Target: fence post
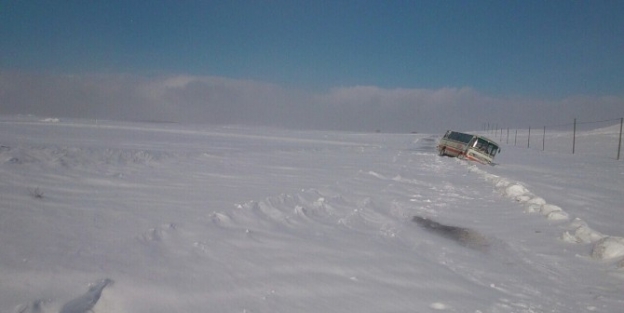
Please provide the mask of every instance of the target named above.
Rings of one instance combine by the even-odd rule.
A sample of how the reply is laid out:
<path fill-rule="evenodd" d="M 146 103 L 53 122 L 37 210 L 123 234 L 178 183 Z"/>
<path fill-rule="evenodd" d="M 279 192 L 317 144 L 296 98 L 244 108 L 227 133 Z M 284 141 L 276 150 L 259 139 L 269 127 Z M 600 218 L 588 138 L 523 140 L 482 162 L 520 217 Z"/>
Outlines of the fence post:
<path fill-rule="evenodd" d="M 621 118 L 620 125 L 619 141 L 618 146 L 617 160 L 621 159 L 620 158 L 620 155 L 622 139 L 622 130 L 624 122 L 624 118 Z"/>
<path fill-rule="evenodd" d="M 527 148 L 530 148 L 530 135 L 531 129 L 529 126 L 528 131 L 528 137 L 527 144 Z"/>
<path fill-rule="evenodd" d="M 502 138 L 503 130 L 501 126 L 500 133 L 500 141 L 502 141 Z"/>
<path fill-rule="evenodd" d="M 545 148 L 545 138 L 546 126 L 544 126 L 543 139 L 543 149 L 542 149 L 544 152 Z"/>
<path fill-rule="evenodd" d="M 514 145 L 515 146 L 516 146 L 517 140 L 517 132 L 518 132 L 516 128 L 515 132 Z"/>
<path fill-rule="evenodd" d="M 507 129 L 507 133 L 506 144 L 509 144 L 509 126 Z"/>
<path fill-rule="evenodd" d="M 575 142 L 576 126 L 576 118 L 574 118 L 573 129 L 573 139 L 572 154 L 576 153 L 575 152 Z"/>

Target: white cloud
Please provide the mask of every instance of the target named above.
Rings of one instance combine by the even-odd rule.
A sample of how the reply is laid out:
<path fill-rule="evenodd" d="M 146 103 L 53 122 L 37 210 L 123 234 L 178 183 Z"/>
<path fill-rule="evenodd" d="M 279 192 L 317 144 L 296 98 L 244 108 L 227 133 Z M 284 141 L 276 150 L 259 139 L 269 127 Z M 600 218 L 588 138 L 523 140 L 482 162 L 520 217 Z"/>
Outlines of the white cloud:
<path fill-rule="evenodd" d="M 63 75 L 11 72 L 0 72 L 0 114 L 29 114 L 58 117 L 100 118 L 132 120 L 163 120 L 181 122 L 261 125 L 283 127 L 373 131 L 371 130 L 436 132 L 449 128 L 469 130 L 479 128 L 487 122 L 514 127 L 540 126 L 568 122 L 573 118 L 592 120 L 624 116 L 624 98 L 616 96 L 574 96 L 560 100 L 490 97 L 470 88 L 413 89 L 402 88 L 388 89 L 375 86 L 358 86 L 334 88 L 324 93 L 313 93 L 286 89 L 278 85 L 249 80 L 241 80 L 210 76 L 171 75 L 167 76 L 143 76 L 119 74 L 95 74 Z"/>

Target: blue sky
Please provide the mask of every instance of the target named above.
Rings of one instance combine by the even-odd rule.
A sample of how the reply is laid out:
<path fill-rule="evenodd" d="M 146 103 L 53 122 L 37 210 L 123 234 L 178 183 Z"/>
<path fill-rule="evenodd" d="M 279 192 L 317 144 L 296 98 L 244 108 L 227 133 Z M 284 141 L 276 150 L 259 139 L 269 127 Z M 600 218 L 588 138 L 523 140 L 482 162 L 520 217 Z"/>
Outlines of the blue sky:
<path fill-rule="evenodd" d="M 0 70 L 13 73 L 94 74 L 135 75 L 142 77 L 181 75 L 196 77 L 217 77 L 271 84 L 299 92 L 323 93 L 336 88 L 372 86 L 385 90 L 406 89 L 431 90 L 469 88 L 486 97 L 532 99 L 536 101 L 553 101 L 578 96 L 601 97 L 624 97 L 624 1 L 263 1 L 18 1 L 0 0 Z"/>

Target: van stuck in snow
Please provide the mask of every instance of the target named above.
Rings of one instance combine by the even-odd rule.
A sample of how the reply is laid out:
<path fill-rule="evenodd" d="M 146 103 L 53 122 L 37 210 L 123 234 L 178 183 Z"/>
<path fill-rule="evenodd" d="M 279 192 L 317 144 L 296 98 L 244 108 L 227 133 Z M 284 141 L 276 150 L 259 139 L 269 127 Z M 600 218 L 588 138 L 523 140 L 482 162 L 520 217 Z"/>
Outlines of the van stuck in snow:
<path fill-rule="evenodd" d="M 498 144 L 494 141 L 483 136 L 464 133 L 448 130 L 440 140 L 437 149 L 440 156 L 444 156 L 445 155 L 455 157 L 464 158 L 484 164 L 491 164 L 496 154 L 501 151 Z"/>

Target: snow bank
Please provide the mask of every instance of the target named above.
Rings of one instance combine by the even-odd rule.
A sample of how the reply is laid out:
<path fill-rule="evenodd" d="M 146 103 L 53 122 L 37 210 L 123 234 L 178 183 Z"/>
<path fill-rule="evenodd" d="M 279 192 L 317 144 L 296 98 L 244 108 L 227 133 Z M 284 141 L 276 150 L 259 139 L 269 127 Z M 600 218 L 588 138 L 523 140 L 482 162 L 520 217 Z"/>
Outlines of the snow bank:
<path fill-rule="evenodd" d="M 599 260 L 612 260 L 620 257 L 624 257 L 624 238 L 620 237 L 614 237 L 608 236 L 601 239 L 594 244 L 591 254 L 592 258 Z M 624 262 L 624 258 L 622 261 Z"/>
<path fill-rule="evenodd" d="M 61 121 L 57 118 L 45 118 L 41 120 L 41 122 L 56 123 L 60 122 Z"/>
<path fill-rule="evenodd" d="M 574 230 L 566 231 L 562 234 L 561 239 L 564 241 L 572 243 L 592 243 L 597 241 L 605 237 L 607 237 L 601 233 L 590 228 L 587 223 L 579 218 L 575 218 L 573 222 L 569 225 Z"/>
<path fill-rule="evenodd" d="M 567 243 L 592 244 L 591 257 L 597 260 L 610 260 L 622 258 L 618 263 L 618 268 L 624 268 L 624 238 L 618 237 L 608 236 L 590 228 L 587 223 L 579 218 L 575 218 L 568 227 L 570 230 L 564 232 L 559 238 Z M 549 220 L 558 221 L 569 220 L 570 216 L 560 207 L 556 205 L 547 203 L 542 197 L 537 196 L 520 183 L 512 183 L 507 179 L 489 173 L 481 169 L 475 165 L 469 165 L 469 171 L 476 173 L 484 177 L 485 180 L 491 182 L 505 196 L 518 202 L 526 204 L 525 208 L 525 212 L 530 213 L 538 213 L 544 216 Z"/>
<path fill-rule="evenodd" d="M 537 196 L 520 183 L 512 183 L 508 180 L 499 176 L 488 173 L 474 165 L 470 165 L 468 170 L 483 176 L 488 181 L 493 183 L 496 188 L 505 196 L 519 202 L 526 204 L 525 211 L 529 213 L 540 213 L 548 219 L 553 221 L 568 220 L 569 216 L 562 208 L 556 205 L 549 204 L 541 197 Z"/>

